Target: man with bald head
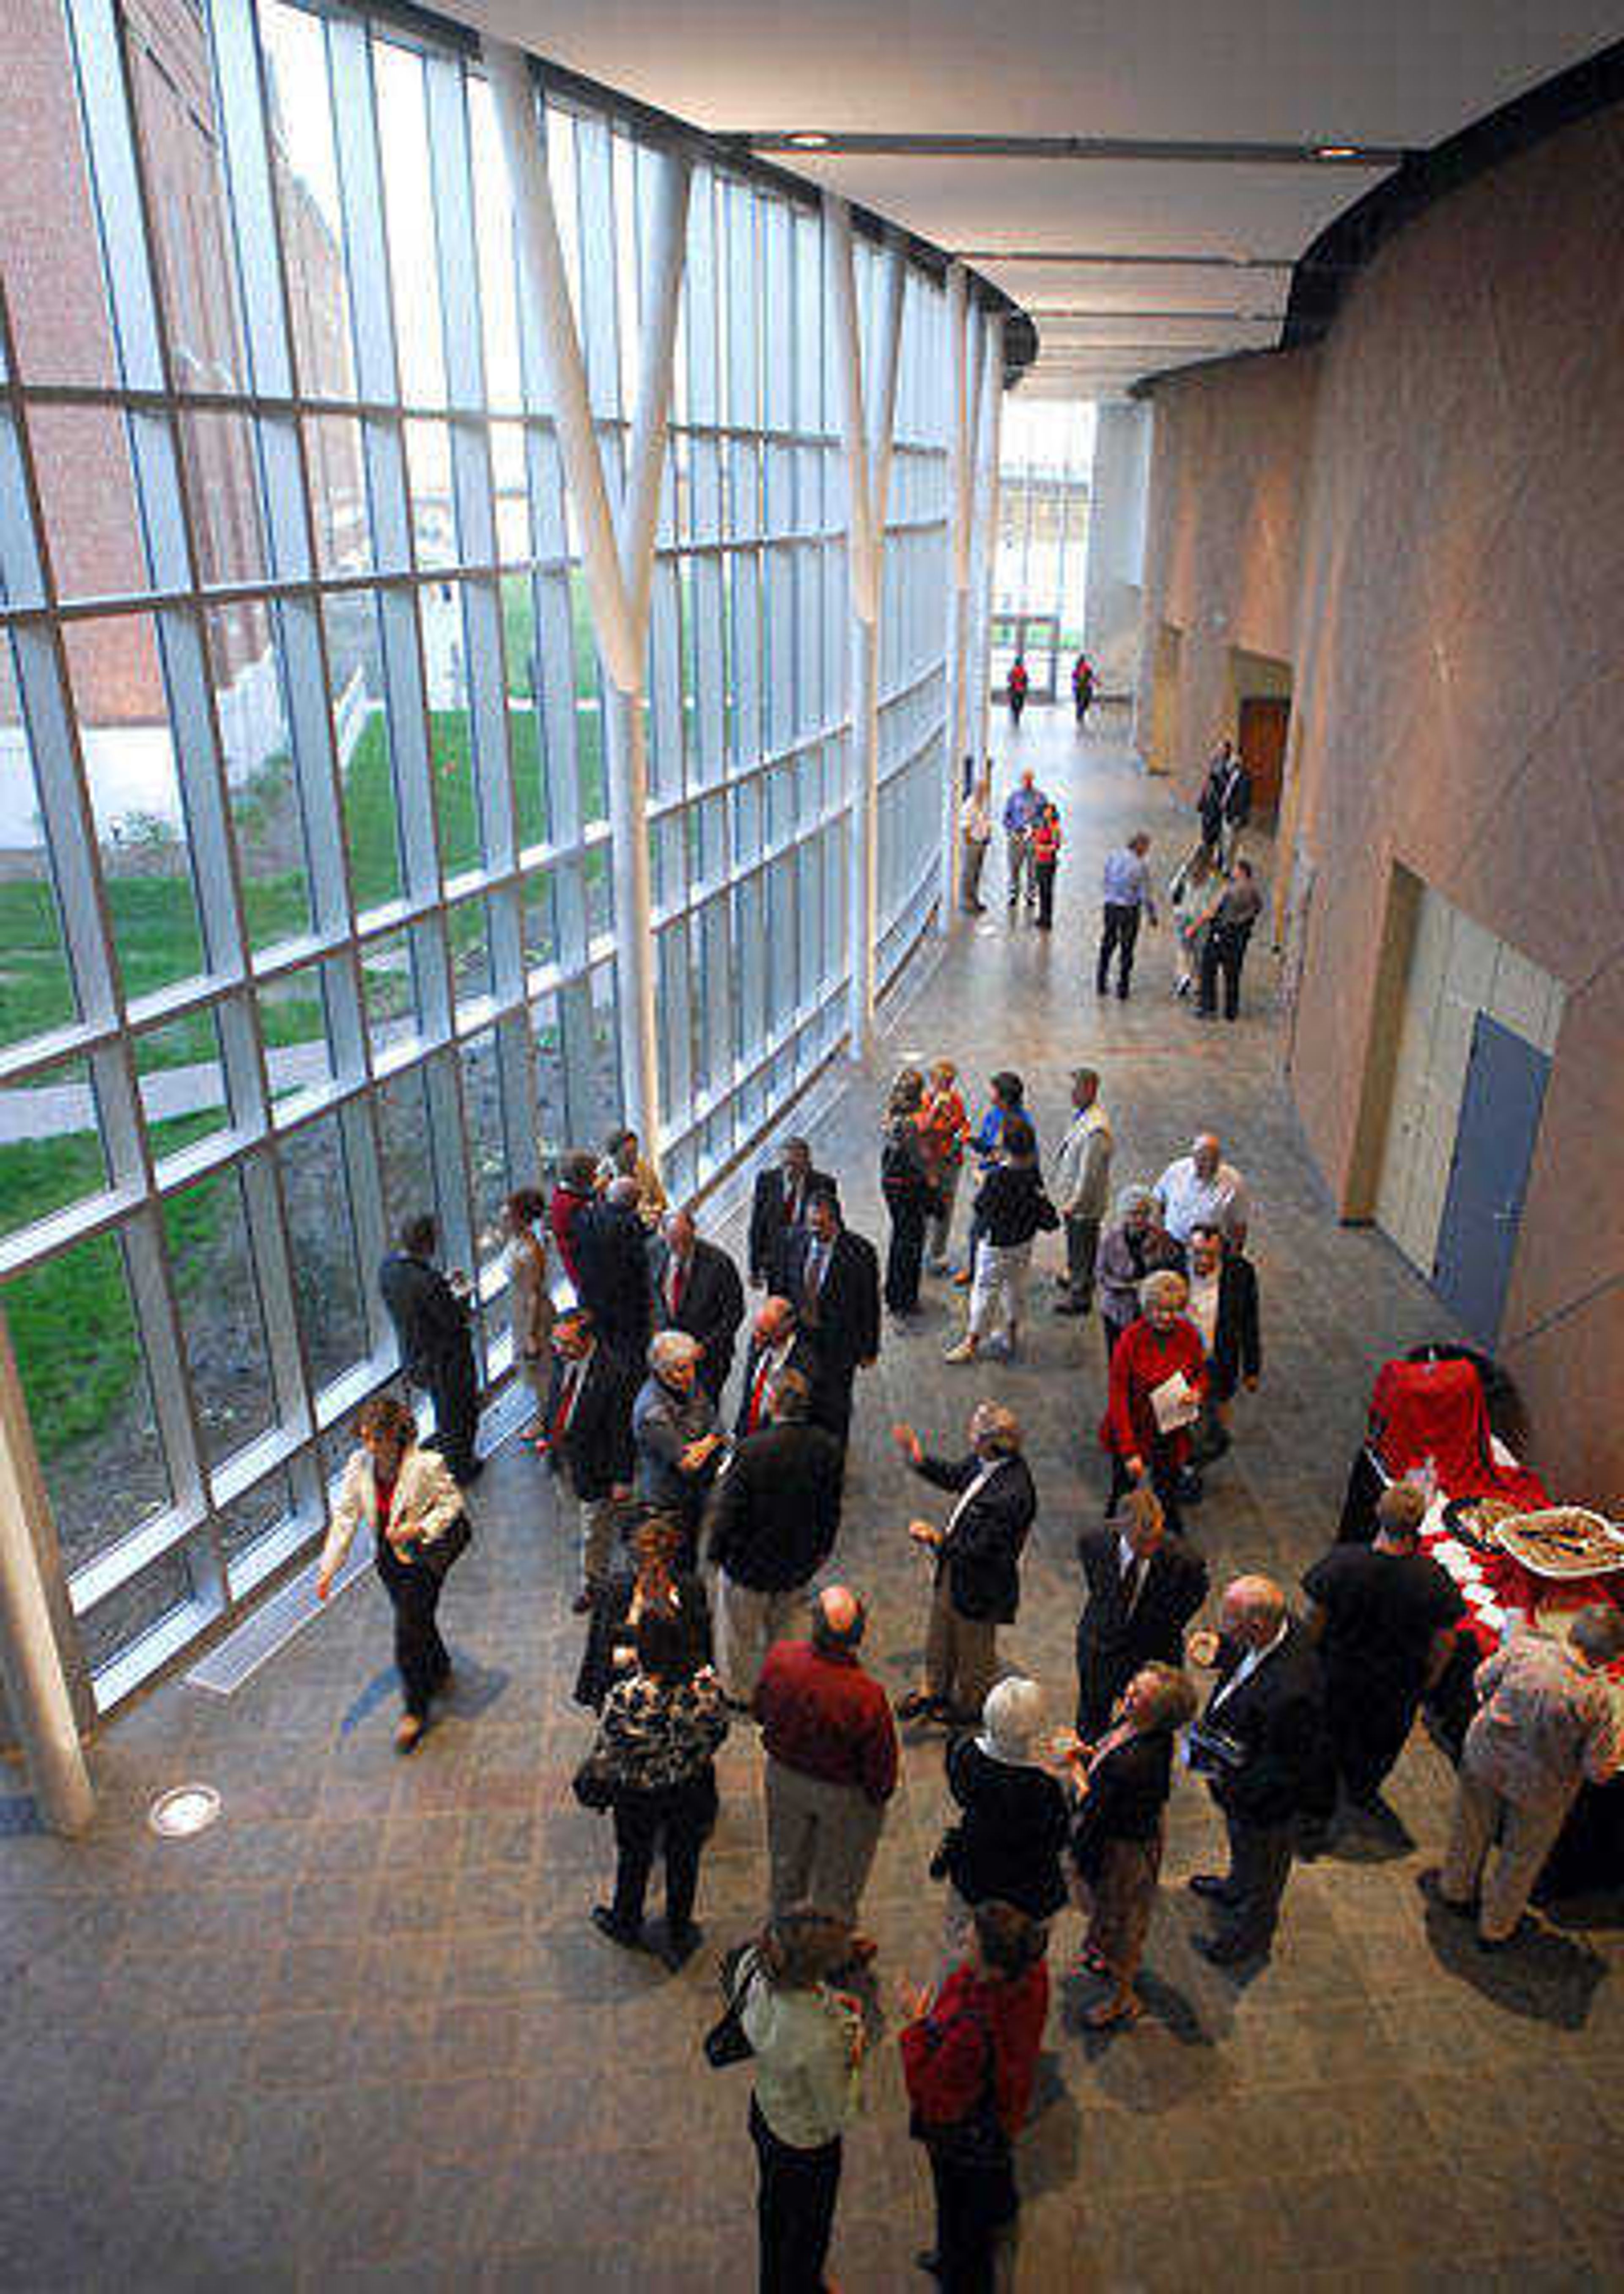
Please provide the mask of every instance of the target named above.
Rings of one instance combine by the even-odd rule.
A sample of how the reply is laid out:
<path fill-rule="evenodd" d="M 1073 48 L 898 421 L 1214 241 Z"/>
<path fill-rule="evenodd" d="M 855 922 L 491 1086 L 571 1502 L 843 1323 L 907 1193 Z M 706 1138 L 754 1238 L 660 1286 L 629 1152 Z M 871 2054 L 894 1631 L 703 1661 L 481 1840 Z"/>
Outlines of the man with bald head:
<path fill-rule="evenodd" d="M 808 1903 L 856 1928 L 862 1895 L 897 1774 L 897 1737 L 885 1691 L 862 1667 L 857 1655 L 867 1620 L 863 1603 L 849 1587 L 832 1584 L 811 1601 L 811 1641 L 781 1640 L 767 1653 L 752 1700 L 767 1756 L 766 1798 L 773 1915 Z M 872 1957 L 873 1945 L 858 1936 L 854 1956 Z"/>
<path fill-rule="evenodd" d="M 1282 1589 L 1270 1578 L 1250 1574 L 1232 1580 L 1222 1595 L 1218 1629 L 1190 1635 L 1190 1655 L 1219 1676 L 1191 1743 L 1191 1762 L 1205 1775 L 1229 1832 L 1230 1874 L 1198 1874 L 1189 1884 L 1218 1908 L 1219 1927 L 1213 1936 L 1195 1938 L 1196 1948 L 1218 1966 L 1268 1958 L 1292 1861 L 1294 1830 L 1298 1815 L 1318 1808 L 1322 1749 L 1321 1685 L 1317 1655 L 1302 1629 L 1291 1619 Z"/>
<path fill-rule="evenodd" d="M 1196 1135 L 1190 1152 L 1170 1163 L 1152 1190 L 1162 1209 L 1165 1229 L 1183 1250 L 1188 1249 L 1193 1230 L 1199 1225 L 1214 1226 L 1234 1253 L 1245 1251 L 1251 1209 L 1247 1187 L 1239 1171 L 1223 1160 L 1219 1135 L 1209 1131 Z"/>

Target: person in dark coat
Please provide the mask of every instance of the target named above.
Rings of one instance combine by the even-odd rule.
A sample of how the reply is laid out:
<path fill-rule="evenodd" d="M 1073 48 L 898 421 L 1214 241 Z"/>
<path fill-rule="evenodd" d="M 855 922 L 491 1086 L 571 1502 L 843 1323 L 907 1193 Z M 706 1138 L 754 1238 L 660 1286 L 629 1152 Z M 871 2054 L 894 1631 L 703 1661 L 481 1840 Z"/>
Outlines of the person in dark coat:
<path fill-rule="evenodd" d="M 1043 1697 L 1037 1682 L 1013 1675 L 999 1681 L 986 1696 L 979 1731 L 955 1736 L 946 1749 L 946 1773 L 949 1792 L 961 1812 L 948 1828 L 930 1869 L 949 1883 L 944 1942 L 950 1958 L 956 1958 L 969 1939 L 974 1906 L 992 1899 L 1007 1901 L 1037 1920 L 1048 1921 L 1068 1899 L 1061 1854 L 1068 1834 L 1069 1812 L 1062 1784 L 1040 1763 Z"/>
<path fill-rule="evenodd" d="M 793 1304 L 787 1298 L 771 1295 L 763 1301 L 752 1320 L 751 1335 L 744 1363 L 735 1427 L 735 1438 L 742 1438 L 770 1422 L 770 1387 L 784 1370 L 792 1370 L 808 1381 L 816 1410 L 820 1381 L 817 1351 L 800 1330 Z"/>
<path fill-rule="evenodd" d="M 843 1472 L 839 1444 L 828 1431 L 809 1422 L 811 1390 L 807 1379 L 786 1369 L 771 1384 L 769 1423 L 739 1440 L 709 1500 L 705 1518 L 709 1558 L 717 1566 L 719 1672 L 728 1696 L 742 1706 L 750 1704 L 767 1647 L 790 1635 L 803 1618 L 807 1589 L 832 1550 L 840 1523 Z"/>
<path fill-rule="evenodd" d="M 1204 1223 L 1191 1228 L 1188 1253 L 1189 1297 L 1186 1313 L 1201 1335 L 1207 1354 L 1207 1387 L 1201 1415 L 1192 1435 L 1193 1459 L 1198 1467 L 1220 1458 L 1230 1448 L 1230 1408 L 1238 1389 L 1256 1390 L 1263 1370 L 1258 1283 L 1251 1260 L 1229 1244 L 1218 1227 Z"/>
<path fill-rule="evenodd" d="M 970 1727 L 978 1721 L 996 1672 L 996 1627 L 1015 1621 L 1019 1598 L 1019 1563 L 1036 1511 L 1036 1490 L 1021 1451 L 1021 1428 L 1012 1411 L 986 1401 L 973 1410 L 969 1421 L 970 1452 L 954 1461 L 926 1454 L 912 1426 L 894 1426 L 892 1438 L 914 1471 L 935 1486 L 954 1493 L 957 1500 L 942 1528 L 919 1519 L 909 1524 L 909 1534 L 935 1556 L 933 1593 L 927 1644 L 925 1684 L 899 1701 L 897 1713 L 904 1720 L 926 1717 Z"/>
<path fill-rule="evenodd" d="M 836 1436 L 844 1452 L 849 1441 L 856 1372 L 877 1361 L 880 1347 L 881 1303 L 878 1258 L 873 1245 L 842 1225 L 838 1199 L 831 1192 L 813 1196 L 804 1229 L 788 1228 L 781 1239 L 771 1289 L 793 1303 L 800 1325 L 809 1336 L 818 1355 L 818 1381 L 814 1393 L 813 1419 Z"/>
<path fill-rule="evenodd" d="M 591 1310 L 604 1342 L 629 1361 L 641 1360 L 651 1335 L 652 1303 L 646 1233 L 638 1213 L 637 1181 L 622 1176 L 613 1180 L 601 1198 L 579 1213 L 571 1232 L 577 1285 L 582 1302 Z"/>
<path fill-rule="evenodd" d="M 539 1446 L 555 1472 L 564 1476 L 579 1506 L 580 1583 L 574 1607 L 582 1615 L 590 1608 L 594 1590 L 608 1571 L 614 1547 L 618 1511 L 630 1497 L 634 1469 L 631 1413 L 637 1381 L 636 1370 L 598 1340 L 592 1315 L 582 1306 L 560 1315 L 553 1330 L 553 1367 Z"/>
<path fill-rule="evenodd" d="M 839 1194 L 834 1178 L 813 1167 L 810 1148 L 805 1138 L 791 1137 L 783 1142 L 778 1166 L 761 1170 L 755 1179 L 749 1232 L 749 1269 L 751 1286 L 759 1288 L 769 1282 L 784 1232 L 804 1227 L 812 1198 L 819 1193 Z"/>
<path fill-rule="evenodd" d="M 734 1361 L 737 1334 L 744 1314 L 744 1287 L 730 1256 L 718 1245 L 698 1237 L 693 1213 L 681 1208 L 666 1215 L 661 1234 L 648 1245 L 652 1304 L 655 1329 L 684 1330 L 702 1344 L 699 1381 L 719 1407 Z"/>
<path fill-rule="evenodd" d="M 1321 1806 L 1323 1757 L 1322 1684 L 1318 1656 L 1305 1632 L 1290 1618 L 1280 1586 L 1260 1575 L 1233 1580 L 1222 1597 L 1219 1631 L 1191 1634 L 1190 1651 L 1196 1664 L 1216 1669 L 1219 1676 L 1202 1716 L 1200 1733 L 1212 1749 L 1206 1752 L 1192 1739 L 1192 1753 L 1225 1820 L 1231 1867 L 1228 1875 L 1198 1874 L 1189 1883 L 1193 1891 L 1217 1906 L 1220 1924 L 1214 1935 L 1195 1938 L 1196 1948 L 1215 1965 L 1227 1965 L 1269 1957 L 1291 1867 L 1296 1819 Z"/>
<path fill-rule="evenodd" d="M 1161 1506 L 1153 1491 L 1142 1485 L 1129 1493 L 1124 1524 L 1083 1531 L 1076 1543 L 1088 1594 L 1076 1635 L 1078 1683 L 1077 1732 L 1085 1743 L 1093 1744 L 1109 1727 L 1118 1699 L 1132 1677 L 1149 1661 L 1182 1666 L 1185 1629 L 1206 1598 L 1209 1579 L 1206 1562 L 1183 1539 L 1168 1532 Z"/>
<path fill-rule="evenodd" d="M 428 1392 L 434 1403 L 435 1429 L 429 1446 L 439 1449 L 454 1480 L 465 1487 L 483 1470 L 475 1448 L 478 1425 L 478 1377 L 473 1346 L 466 1277 L 449 1279 L 433 1264 L 437 1241 L 437 1224 L 432 1216 L 421 1215 L 408 1221 L 401 1232 L 399 1249 L 383 1260 L 378 1273 L 379 1289 L 394 1326 L 406 1377 Z"/>
<path fill-rule="evenodd" d="M 700 1575 L 680 1566 L 686 1535 L 681 1522 L 653 1511 L 644 1517 L 594 1593 L 586 1643 L 573 1695 L 576 1702 L 597 1712 L 614 1682 L 629 1676 L 635 1664 L 637 1629 L 644 1612 L 660 1607 L 676 1616 L 687 1633 L 693 1668 L 702 1668 L 711 1662 L 712 1639 L 709 1598 Z"/>
<path fill-rule="evenodd" d="M 919 1069 L 906 1068 L 898 1073 L 891 1090 L 882 1136 L 880 1185 L 891 1226 L 884 1286 L 885 1305 L 893 1315 L 906 1318 L 917 1313 L 928 1220 L 938 1198 L 930 1177 L 920 1117 L 924 1100 L 924 1076 Z"/>
<path fill-rule="evenodd" d="M 698 1526 L 704 1501 L 720 1465 L 726 1440 L 718 1428 L 715 1407 L 697 1380 L 698 1343 L 686 1333 L 665 1330 L 653 1338 L 647 1351 L 648 1376 L 637 1394 L 632 1410 L 635 1490 L 640 1501 L 682 1521 L 688 1541 L 684 1565 L 693 1566 Z"/>

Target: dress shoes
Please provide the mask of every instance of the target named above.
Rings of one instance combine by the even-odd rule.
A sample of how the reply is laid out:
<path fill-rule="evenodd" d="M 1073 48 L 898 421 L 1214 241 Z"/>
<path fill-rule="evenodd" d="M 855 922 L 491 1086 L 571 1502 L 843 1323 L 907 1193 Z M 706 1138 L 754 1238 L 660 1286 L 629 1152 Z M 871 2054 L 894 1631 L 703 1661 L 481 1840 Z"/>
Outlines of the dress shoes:
<path fill-rule="evenodd" d="M 1217 1966 L 1230 1966 L 1266 1959 L 1269 1954 L 1243 1941 L 1225 1937 L 1196 1936 L 1192 1940 L 1194 1948 L 1211 1964 Z"/>
<path fill-rule="evenodd" d="M 941 1708 L 940 1701 L 926 1690 L 914 1690 L 897 1700 L 894 1708 L 897 1719 L 905 1721 L 920 1719 L 938 1717 Z"/>
<path fill-rule="evenodd" d="M 637 1949 L 642 1947 L 642 1929 L 625 1926 L 616 1918 L 611 1908 L 603 1904 L 592 1907 L 590 1916 L 592 1923 L 598 1932 L 623 1948 Z"/>
<path fill-rule="evenodd" d="M 1191 1891 L 1200 1897 L 1223 1904 L 1233 1904 L 1238 1900 L 1238 1894 L 1231 1883 L 1214 1874 L 1197 1874 L 1190 1878 L 1188 1884 Z"/>

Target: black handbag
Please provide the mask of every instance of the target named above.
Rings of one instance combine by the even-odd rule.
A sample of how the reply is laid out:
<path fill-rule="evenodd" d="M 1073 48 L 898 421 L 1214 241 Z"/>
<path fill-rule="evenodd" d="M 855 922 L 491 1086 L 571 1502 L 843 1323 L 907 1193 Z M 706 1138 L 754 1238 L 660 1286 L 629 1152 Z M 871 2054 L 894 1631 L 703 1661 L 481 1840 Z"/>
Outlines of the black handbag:
<path fill-rule="evenodd" d="M 594 1812 L 603 1812 L 613 1806 L 616 1795 L 613 1771 L 606 1753 L 595 1745 L 581 1761 L 572 1780 L 572 1791 L 580 1805 Z"/>
<path fill-rule="evenodd" d="M 415 1546 L 415 1558 L 434 1575 L 443 1581 L 455 1562 L 467 1549 L 472 1541 L 472 1526 L 466 1512 L 459 1512 L 438 1538 Z"/>
<path fill-rule="evenodd" d="M 702 2044 L 706 2061 L 714 2069 L 727 2068 L 752 2055 L 754 2050 L 743 2029 L 743 2013 L 745 1996 L 757 1965 L 754 1947 L 743 1946 L 730 1956 L 730 1965 L 724 1975 L 724 1987 L 728 1994 L 727 2006 L 713 2026 L 705 2033 Z"/>

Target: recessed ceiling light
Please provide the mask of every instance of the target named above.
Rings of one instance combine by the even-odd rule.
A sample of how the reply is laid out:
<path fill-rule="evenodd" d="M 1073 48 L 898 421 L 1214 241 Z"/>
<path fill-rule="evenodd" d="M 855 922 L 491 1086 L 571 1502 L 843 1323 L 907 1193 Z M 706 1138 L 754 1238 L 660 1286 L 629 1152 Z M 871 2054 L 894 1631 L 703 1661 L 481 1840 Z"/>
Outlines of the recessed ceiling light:
<path fill-rule="evenodd" d="M 791 146 L 800 149 L 818 149 L 826 147 L 830 140 L 826 134 L 820 132 L 799 132 L 791 134 L 787 140 Z"/>
<path fill-rule="evenodd" d="M 160 1795 L 149 1809 L 149 1823 L 152 1830 L 162 1837 L 172 1839 L 189 1838 L 208 1827 L 221 1813 L 221 1797 L 215 1789 L 204 1784 L 193 1783 L 173 1788 Z"/>
<path fill-rule="evenodd" d="M 1321 160 L 1330 161 L 1352 159 L 1359 156 L 1358 147 L 1336 144 L 1328 144 L 1315 147 L 1315 156 Z"/>

